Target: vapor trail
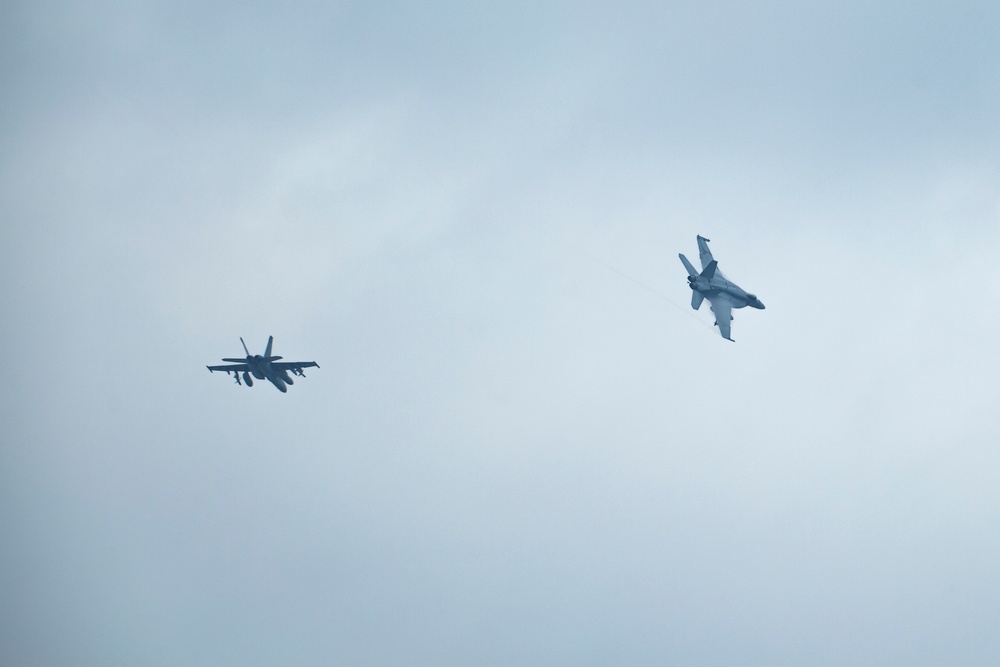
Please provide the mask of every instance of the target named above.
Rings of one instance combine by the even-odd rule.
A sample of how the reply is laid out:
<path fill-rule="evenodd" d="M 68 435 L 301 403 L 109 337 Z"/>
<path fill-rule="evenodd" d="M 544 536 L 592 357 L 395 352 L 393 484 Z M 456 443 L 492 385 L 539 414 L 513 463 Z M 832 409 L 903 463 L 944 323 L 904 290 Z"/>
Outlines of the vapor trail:
<path fill-rule="evenodd" d="M 680 305 L 660 291 L 631 276 L 605 261 L 582 250 L 568 245 L 567 248 L 615 273 L 621 277 L 639 286 L 663 300 L 684 313 L 707 328 L 712 328 L 705 322 L 696 316 L 692 309 Z"/>

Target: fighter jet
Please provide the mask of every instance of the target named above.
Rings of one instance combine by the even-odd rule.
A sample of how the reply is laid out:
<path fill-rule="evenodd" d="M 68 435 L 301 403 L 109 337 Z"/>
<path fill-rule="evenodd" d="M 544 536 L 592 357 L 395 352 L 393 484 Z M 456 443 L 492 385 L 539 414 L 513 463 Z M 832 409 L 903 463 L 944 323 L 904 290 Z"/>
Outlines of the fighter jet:
<path fill-rule="evenodd" d="M 697 239 L 699 248 L 702 271 L 698 273 L 683 254 L 678 254 L 689 274 L 687 279 L 690 287 L 693 291 L 691 305 L 697 311 L 706 297 L 709 301 L 718 327 L 723 338 L 733 341 L 730 336 L 731 310 L 750 306 L 757 309 L 765 309 L 764 304 L 753 294 L 747 292 L 727 279 L 717 268 L 718 264 L 708 247 L 709 240 L 699 235 Z"/>
<path fill-rule="evenodd" d="M 232 363 L 235 365 L 221 366 L 207 366 L 210 372 L 219 371 L 231 373 L 235 376 L 236 384 L 242 384 L 240 377 L 241 373 L 245 386 L 253 387 L 253 378 L 259 379 L 267 379 L 282 393 L 287 392 L 287 385 L 295 384 L 288 372 L 301 377 L 306 377 L 302 368 L 319 367 L 316 362 L 279 362 L 282 356 L 272 356 L 273 335 L 269 337 L 264 355 L 251 355 L 248 350 L 241 336 L 240 340 L 246 353 L 246 358 L 224 358 L 223 361 Z"/>

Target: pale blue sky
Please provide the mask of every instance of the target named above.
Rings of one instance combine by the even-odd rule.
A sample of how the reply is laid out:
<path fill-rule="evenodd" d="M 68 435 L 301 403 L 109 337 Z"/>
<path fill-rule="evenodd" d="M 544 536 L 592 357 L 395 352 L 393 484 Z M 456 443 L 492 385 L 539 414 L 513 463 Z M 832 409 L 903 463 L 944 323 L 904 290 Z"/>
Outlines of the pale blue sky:
<path fill-rule="evenodd" d="M 1000 658 L 1000 551 L 996 396 L 1000 218 L 1000 7 L 989 2 L 514 3 L 147 3 L 14 2 L 0 17 L 0 332 L 8 351 L 0 451 L 0 663 L 15 665 L 844 665 L 995 665 Z M 708 311 L 692 312 L 678 252 L 696 255 L 695 235 L 707 235 L 725 273 L 767 303 L 767 311 L 735 311 L 734 345 L 718 338 Z M 278 354 L 322 365 L 283 395 L 266 384 L 240 388 L 204 366 L 240 353 L 239 335 L 258 353 L 271 334 Z"/>

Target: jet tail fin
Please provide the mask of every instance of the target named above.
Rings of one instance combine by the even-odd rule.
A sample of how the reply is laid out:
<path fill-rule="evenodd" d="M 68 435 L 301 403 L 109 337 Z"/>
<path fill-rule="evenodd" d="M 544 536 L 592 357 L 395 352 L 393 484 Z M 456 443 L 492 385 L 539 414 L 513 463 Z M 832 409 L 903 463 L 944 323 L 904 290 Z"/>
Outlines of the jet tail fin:
<path fill-rule="evenodd" d="M 698 272 L 696 271 L 694 267 L 683 254 L 679 254 L 679 257 L 688 272 L 689 276 L 698 276 Z"/>
<path fill-rule="evenodd" d="M 700 275 L 705 278 L 709 279 L 713 278 L 716 272 L 717 268 L 717 260 L 712 260 L 705 268 Z"/>
<path fill-rule="evenodd" d="M 240 337 L 241 343 L 243 346 L 246 353 L 246 356 L 249 357 L 251 356 L 244 341 L 242 337 Z"/>
<path fill-rule="evenodd" d="M 268 342 L 266 348 L 264 356 L 266 358 L 270 358 L 272 349 L 273 341 L 273 336 L 269 336 Z"/>

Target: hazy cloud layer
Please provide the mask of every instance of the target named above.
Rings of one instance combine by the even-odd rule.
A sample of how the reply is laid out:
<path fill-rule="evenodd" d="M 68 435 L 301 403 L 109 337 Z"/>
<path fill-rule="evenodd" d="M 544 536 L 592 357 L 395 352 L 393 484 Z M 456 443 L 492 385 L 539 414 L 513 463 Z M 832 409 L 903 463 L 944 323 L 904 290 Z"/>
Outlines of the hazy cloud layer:
<path fill-rule="evenodd" d="M 995 664 L 1000 659 L 996 394 L 1000 229 L 1000 9 L 988 2 L 880 3 L 337 3 L 257 4 L 17 2 L 0 16 L 0 278 L 7 363 L 0 456 L 0 663 L 15 665 Z M 720 339 L 707 309 L 694 313 L 677 253 L 695 254 L 697 233 L 707 235 L 727 275 L 762 298 L 767 311 L 735 311 L 734 345 Z M 284 396 L 266 384 L 246 390 L 203 366 L 240 353 L 239 335 L 258 353 L 273 334 L 278 355 L 321 363 Z"/>

